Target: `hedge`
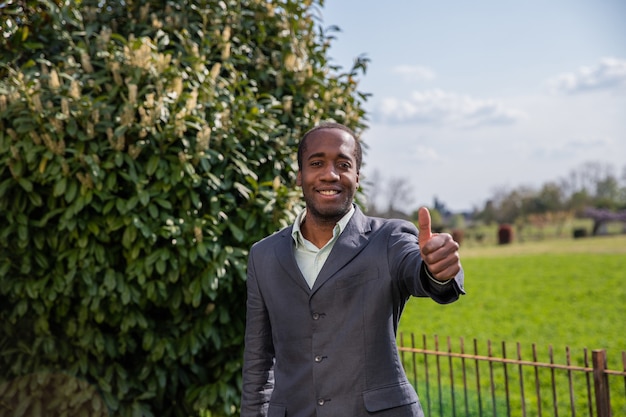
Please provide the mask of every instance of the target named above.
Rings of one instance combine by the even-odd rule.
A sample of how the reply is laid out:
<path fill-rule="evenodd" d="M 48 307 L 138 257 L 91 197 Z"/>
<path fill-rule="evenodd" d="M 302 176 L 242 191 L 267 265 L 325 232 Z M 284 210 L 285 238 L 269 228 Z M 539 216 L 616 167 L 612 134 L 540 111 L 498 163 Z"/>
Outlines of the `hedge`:
<path fill-rule="evenodd" d="M 52 416 L 87 410 L 87 415 L 145 416 L 191 416 L 208 410 L 215 416 L 238 413 L 245 306 L 246 253 L 252 243 L 291 222 L 300 203 L 295 185 L 295 148 L 302 133 L 320 120 L 333 119 L 360 131 L 365 127 L 363 104 L 368 95 L 358 91 L 358 76 L 366 70 L 367 58 L 358 58 L 348 72 L 333 64 L 328 54 L 335 28 L 324 29 L 319 17 L 322 1 L 187 0 L 175 1 L 24 1 L 2 5 L 0 24 L 0 340 L 0 415 L 28 415 L 43 410 Z"/>

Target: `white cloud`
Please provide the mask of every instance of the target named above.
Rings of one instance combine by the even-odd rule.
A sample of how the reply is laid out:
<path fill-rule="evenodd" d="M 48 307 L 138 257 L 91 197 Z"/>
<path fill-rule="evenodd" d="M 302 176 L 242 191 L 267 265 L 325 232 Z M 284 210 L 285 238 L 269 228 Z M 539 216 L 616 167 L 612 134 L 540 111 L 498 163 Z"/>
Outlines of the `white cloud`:
<path fill-rule="evenodd" d="M 525 117 L 524 113 L 516 109 L 508 108 L 501 103 L 491 99 L 477 99 L 467 96 L 450 93 L 439 90 L 414 91 L 409 99 L 387 98 L 383 99 L 374 111 L 373 119 L 382 123 L 408 123 L 449 124 L 459 127 L 471 127 L 483 125 L 493 125 L 512 124 Z"/>
<path fill-rule="evenodd" d="M 433 80 L 436 76 L 435 72 L 431 69 L 423 66 L 418 66 L 400 65 L 393 68 L 392 71 L 393 74 L 397 74 L 401 76 L 406 80 L 415 81 L 428 81 Z"/>
<path fill-rule="evenodd" d="M 605 58 L 600 61 L 600 63 L 593 67 L 581 67 L 575 72 L 561 74 L 548 81 L 548 87 L 550 91 L 563 94 L 571 94 L 585 92 L 593 90 L 602 90 L 626 88 L 626 60 L 622 60 L 615 58 Z"/>

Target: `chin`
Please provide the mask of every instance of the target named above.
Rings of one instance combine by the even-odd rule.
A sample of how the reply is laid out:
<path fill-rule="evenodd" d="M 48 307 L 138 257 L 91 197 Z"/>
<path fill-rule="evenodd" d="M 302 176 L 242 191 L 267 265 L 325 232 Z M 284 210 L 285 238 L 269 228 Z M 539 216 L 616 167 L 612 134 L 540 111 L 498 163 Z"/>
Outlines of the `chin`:
<path fill-rule="evenodd" d="M 339 220 L 342 217 L 350 210 L 350 205 L 341 205 L 343 206 L 325 207 L 319 207 L 321 206 L 314 207 L 312 211 L 320 218 L 335 219 Z"/>

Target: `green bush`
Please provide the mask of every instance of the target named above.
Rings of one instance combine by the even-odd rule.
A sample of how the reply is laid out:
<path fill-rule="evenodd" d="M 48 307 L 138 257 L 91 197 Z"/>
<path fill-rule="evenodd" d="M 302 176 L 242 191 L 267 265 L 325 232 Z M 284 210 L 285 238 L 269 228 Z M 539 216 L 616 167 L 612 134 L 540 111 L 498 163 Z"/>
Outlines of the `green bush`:
<path fill-rule="evenodd" d="M 0 393 L 0 413 L 41 409 L 41 402 L 15 388 L 39 380 L 69 381 L 58 392 L 74 393 L 77 379 L 95 387 L 112 415 L 186 416 L 210 409 L 213 415 L 235 414 L 239 399 L 245 304 L 246 249 L 255 241 L 292 221 L 298 200 L 293 187 L 296 172 L 295 145 L 304 131 L 322 119 L 334 119 L 360 131 L 364 126 L 362 104 L 368 96 L 357 91 L 357 79 L 368 60 L 358 59 L 348 73 L 333 65 L 327 56 L 331 38 L 314 17 L 321 2 L 233 0 L 129 1 L 29 1 L 5 3 L 0 10 L 0 214 Z M 56 402 L 58 411 L 73 406 Z"/>

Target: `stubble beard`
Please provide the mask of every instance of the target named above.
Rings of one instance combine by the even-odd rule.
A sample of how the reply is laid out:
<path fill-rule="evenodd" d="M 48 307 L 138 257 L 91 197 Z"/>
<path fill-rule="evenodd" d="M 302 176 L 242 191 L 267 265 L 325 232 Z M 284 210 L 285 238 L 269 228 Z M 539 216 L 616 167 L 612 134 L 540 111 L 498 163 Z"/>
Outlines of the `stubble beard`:
<path fill-rule="evenodd" d="M 348 199 L 340 204 L 328 207 L 320 207 L 313 198 L 304 197 L 307 210 L 307 217 L 309 216 L 315 217 L 320 223 L 328 223 L 334 225 L 349 212 L 352 205 L 352 199 Z"/>

